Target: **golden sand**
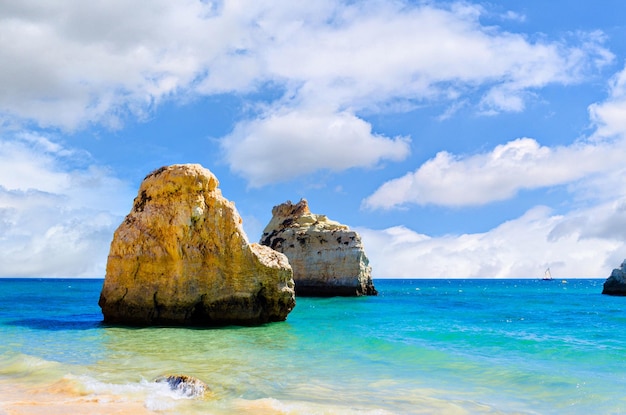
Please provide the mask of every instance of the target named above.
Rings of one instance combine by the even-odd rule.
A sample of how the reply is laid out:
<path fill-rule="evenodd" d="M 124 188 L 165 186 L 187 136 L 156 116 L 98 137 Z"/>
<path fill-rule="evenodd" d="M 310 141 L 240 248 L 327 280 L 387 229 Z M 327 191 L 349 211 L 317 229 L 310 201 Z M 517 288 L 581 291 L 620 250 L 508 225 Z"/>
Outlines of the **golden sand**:
<path fill-rule="evenodd" d="M 94 395 L 80 391 L 74 382 L 63 379 L 48 387 L 27 387 L 4 383 L 0 383 L 0 415 L 59 415 L 78 414 L 101 415 L 155 415 L 158 413 L 148 410 L 140 400 L 132 401 L 127 398 L 113 395 Z"/>

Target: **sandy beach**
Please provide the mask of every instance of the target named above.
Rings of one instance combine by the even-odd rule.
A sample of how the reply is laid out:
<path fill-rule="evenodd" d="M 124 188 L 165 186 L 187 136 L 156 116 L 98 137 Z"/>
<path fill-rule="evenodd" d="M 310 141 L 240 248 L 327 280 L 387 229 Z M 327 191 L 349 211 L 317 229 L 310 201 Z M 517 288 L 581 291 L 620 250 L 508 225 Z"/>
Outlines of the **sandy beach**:
<path fill-rule="evenodd" d="M 77 383 L 69 380 L 63 379 L 47 387 L 33 387 L 19 386 L 14 384 L 0 383 L 0 415 L 58 415 L 79 414 L 102 415 L 150 415 L 159 413 L 147 409 L 143 401 L 139 399 L 135 400 L 110 394 L 104 395 L 95 394 L 82 391 Z"/>

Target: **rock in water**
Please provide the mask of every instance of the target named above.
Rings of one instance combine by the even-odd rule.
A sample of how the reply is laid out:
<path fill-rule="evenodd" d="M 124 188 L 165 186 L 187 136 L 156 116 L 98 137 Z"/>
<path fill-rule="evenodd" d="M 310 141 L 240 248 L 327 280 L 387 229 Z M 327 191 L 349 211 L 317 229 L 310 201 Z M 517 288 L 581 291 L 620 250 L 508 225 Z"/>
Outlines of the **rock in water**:
<path fill-rule="evenodd" d="M 604 283 L 603 288 L 602 294 L 612 295 L 619 296 L 626 296 L 626 260 L 624 260 L 619 268 L 613 270 L 611 274 Z"/>
<path fill-rule="evenodd" d="M 203 381 L 193 377 L 185 375 L 167 375 L 161 376 L 155 379 L 155 383 L 167 383 L 170 389 L 176 392 L 183 397 L 192 398 L 202 397 L 209 388 Z"/>
<path fill-rule="evenodd" d="M 285 256 L 265 246 L 249 243 L 241 224 L 241 219 L 233 203 L 222 197 L 217 178 L 208 170 L 199 165 L 185 164 L 160 168 L 147 176 L 142 183 L 131 211 L 115 232 L 107 262 L 106 275 L 99 302 L 106 323 L 136 325 L 186 325 L 209 326 L 232 324 L 251 325 L 284 320 L 295 305 L 294 283 L 291 268 Z"/>
<path fill-rule="evenodd" d="M 265 229 L 260 243 L 287 255 L 293 270 L 297 296 L 344 296 L 377 295 L 371 276 L 371 269 L 359 235 L 344 225 L 328 219 L 325 215 L 311 214 L 307 201 L 303 199 L 295 205 L 289 201 L 274 207 L 272 211 L 273 217 Z"/>

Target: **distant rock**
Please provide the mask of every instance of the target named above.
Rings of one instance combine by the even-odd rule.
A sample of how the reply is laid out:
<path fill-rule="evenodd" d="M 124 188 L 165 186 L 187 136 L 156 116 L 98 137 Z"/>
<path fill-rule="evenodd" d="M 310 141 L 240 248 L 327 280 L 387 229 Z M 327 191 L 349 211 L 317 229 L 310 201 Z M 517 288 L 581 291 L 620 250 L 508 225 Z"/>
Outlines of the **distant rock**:
<path fill-rule="evenodd" d="M 184 397 L 191 398 L 195 398 L 202 397 L 206 392 L 210 390 L 206 383 L 196 378 L 185 375 L 166 375 L 155 378 L 155 383 L 166 383 L 171 390 Z"/>
<path fill-rule="evenodd" d="M 307 201 L 303 199 L 295 205 L 289 201 L 274 207 L 272 211 L 273 216 L 270 222 L 264 230 L 260 243 L 285 254 L 288 258 L 293 270 L 296 292 L 300 296 L 346 296 L 377 295 L 371 276 L 371 269 L 359 235 L 344 225 L 328 219 L 325 215 L 311 214 Z"/>
<path fill-rule="evenodd" d="M 611 274 L 604 283 L 603 288 L 602 294 L 612 295 L 617 296 L 626 296 L 626 260 L 624 260 L 619 268 L 613 270 Z"/>
<path fill-rule="evenodd" d="M 233 203 L 222 197 L 217 178 L 208 170 L 199 165 L 188 164 L 163 167 L 149 174 L 142 183 L 131 211 L 115 232 L 107 262 L 106 275 L 99 302 L 106 323 L 136 325 L 188 325 L 209 326 L 233 324 L 252 325 L 284 320 L 295 305 L 294 285 L 291 268 L 285 256 L 265 246 L 249 243 L 241 224 L 241 219 Z"/>

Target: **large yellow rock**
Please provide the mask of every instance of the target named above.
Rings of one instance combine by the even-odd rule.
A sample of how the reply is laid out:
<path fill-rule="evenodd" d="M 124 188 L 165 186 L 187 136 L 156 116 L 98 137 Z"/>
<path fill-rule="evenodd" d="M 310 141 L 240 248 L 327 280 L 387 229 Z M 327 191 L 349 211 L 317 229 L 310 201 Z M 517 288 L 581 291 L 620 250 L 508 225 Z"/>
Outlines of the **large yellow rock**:
<path fill-rule="evenodd" d="M 261 244 L 266 245 L 286 255 L 293 270 L 296 292 L 300 296 L 356 296 L 377 294 L 371 275 L 371 269 L 360 236 L 347 226 L 329 219 L 324 215 L 310 213 L 307 201 L 303 199 L 295 205 L 289 201 L 273 208 L 271 221 L 266 227 L 261 238 Z"/>
<path fill-rule="evenodd" d="M 250 244 L 241 225 L 242 221 L 233 203 L 222 197 L 217 178 L 208 170 L 199 165 L 188 164 L 163 167 L 149 174 L 142 183 L 131 211 L 115 232 L 108 259 L 105 279 L 99 302 L 106 323 L 138 325 L 201 325 L 206 326 L 232 324 L 248 325 L 284 320 L 295 305 L 294 283 L 291 268 L 285 256 L 265 246 Z"/>

